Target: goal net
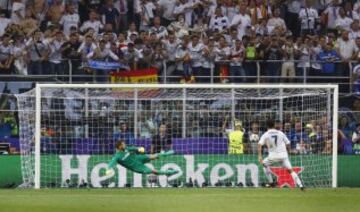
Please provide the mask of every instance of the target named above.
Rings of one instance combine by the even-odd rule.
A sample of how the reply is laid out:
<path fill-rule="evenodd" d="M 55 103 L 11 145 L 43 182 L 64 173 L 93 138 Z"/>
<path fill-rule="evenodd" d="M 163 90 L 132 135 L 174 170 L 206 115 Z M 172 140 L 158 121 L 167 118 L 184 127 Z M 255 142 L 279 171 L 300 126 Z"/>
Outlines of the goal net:
<path fill-rule="evenodd" d="M 288 137 L 291 142 L 290 160 L 294 169 L 307 187 L 336 187 L 337 139 L 337 86 L 327 85 L 186 85 L 96 85 L 75 84 L 71 85 L 38 84 L 36 88 L 26 93 L 17 95 L 20 126 L 20 138 L 22 173 L 24 185 L 37 188 L 45 187 L 212 187 L 216 186 L 229 187 L 262 187 L 266 181 L 262 168 L 258 162 L 257 145 L 259 138 L 266 130 L 266 119 L 276 119 L 276 128 L 281 129 Z M 175 155 L 154 161 L 145 165 L 160 170 L 174 169 L 180 172 L 168 177 L 137 174 L 118 165 L 114 169 L 114 175 L 105 176 L 107 165 L 116 151 L 114 146 L 118 140 L 125 140 L 127 145 L 140 146 L 145 148 L 147 154 L 174 149 Z M 270 170 L 279 187 L 293 187 L 294 183 L 290 175 L 279 165 L 274 164 Z M 238 141 L 229 145 L 229 137 Z M 266 157 L 267 151 L 266 146 L 262 151 Z M 235 135 L 234 130 L 243 132 Z"/>

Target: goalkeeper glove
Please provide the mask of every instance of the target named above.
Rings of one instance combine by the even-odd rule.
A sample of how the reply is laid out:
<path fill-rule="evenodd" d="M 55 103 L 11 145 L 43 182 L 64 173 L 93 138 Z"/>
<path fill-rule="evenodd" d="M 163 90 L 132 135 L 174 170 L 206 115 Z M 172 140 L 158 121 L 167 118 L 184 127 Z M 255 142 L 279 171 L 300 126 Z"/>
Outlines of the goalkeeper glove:
<path fill-rule="evenodd" d="M 138 150 L 138 152 L 142 154 L 146 152 L 145 151 L 144 147 L 139 147 Z"/>
<path fill-rule="evenodd" d="M 105 174 L 107 175 L 105 176 L 111 176 L 115 174 L 115 173 L 113 169 L 107 169 Z"/>

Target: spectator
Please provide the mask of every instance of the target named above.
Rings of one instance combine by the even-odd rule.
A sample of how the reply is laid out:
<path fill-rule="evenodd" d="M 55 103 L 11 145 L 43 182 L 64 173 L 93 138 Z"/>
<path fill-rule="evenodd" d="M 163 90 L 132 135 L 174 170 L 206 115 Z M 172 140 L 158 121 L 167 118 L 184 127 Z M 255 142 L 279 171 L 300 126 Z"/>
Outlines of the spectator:
<path fill-rule="evenodd" d="M 236 40 L 235 43 L 235 45 L 231 48 L 230 59 L 231 60 L 230 67 L 230 76 L 229 74 L 230 82 L 232 83 L 245 82 L 247 77 L 244 69 L 242 63 L 244 59 L 245 49 L 240 40 Z"/>
<path fill-rule="evenodd" d="M 285 44 L 281 47 L 284 62 L 282 63 L 281 72 L 281 77 L 286 79 L 284 79 L 285 82 L 287 78 L 291 83 L 292 79 L 293 78 L 294 78 L 296 74 L 295 69 L 294 58 L 295 52 L 293 39 L 291 36 L 286 39 Z"/>
<path fill-rule="evenodd" d="M 326 44 L 325 49 L 321 51 L 318 55 L 318 60 L 322 62 L 322 70 L 321 68 L 320 76 L 326 77 L 329 76 L 336 76 L 336 62 L 340 60 L 340 58 L 336 51 L 336 50 L 333 49 L 333 44 L 330 42 Z"/>
<path fill-rule="evenodd" d="M 42 34 L 40 31 L 36 31 L 31 39 L 27 42 L 26 46 L 29 52 L 30 56 L 30 60 L 29 67 L 28 72 L 29 70 L 29 74 L 39 74 L 39 75 L 48 73 L 43 72 L 44 68 L 43 66 L 43 62 L 48 60 L 48 57 L 50 52 L 48 46 L 41 40 Z"/>
<path fill-rule="evenodd" d="M 119 20 L 118 23 L 120 27 L 121 25 L 121 29 L 118 30 L 123 31 L 128 28 L 128 7 L 128 1 L 126 0 L 115 0 L 114 2 L 114 6 L 117 10 L 119 13 L 119 17 L 118 15 Z"/>
<path fill-rule="evenodd" d="M 162 123 L 162 124 L 159 125 L 158 133 L 153 137 L 152 141 L 151 150 L 151 154 L 160 153 L 160 152 L 167 151 L 172 149 L 172 142 L 171 135 L 168 134 L 167 130 L 167 125 Z"/>
<path fill-rule="evenodd" d="M 339 124 L 339 131 L 341 131 L 344 136 L 345 139 L 347 139 L 351 138 L 352 127 L 351 127 L 349 119 L 347 116 L 344 115 L 340 117 Z"/>
<path fill-rule="evenodd" d="M 273 14 L 273 15 L 267 22 L 267 27 L 270 28 L 271 28 L 270 32 L 274 30 L 273 29 L 278 28 L 283 32 L 285 32 L 287 28 L 286 27 L 285 21 L 280 17 L 280 8 L 275 8 Z"/>
<path fill-rule="evenodd" d="M 11 74 L 11 72 L 10 67 L 14 59 L 13 54 L 13 46 L 10 42 L 10 38 L 8 35 L 4 35 L 3 38 L 2 42 L 0 45 L 0 74 L 7 74 L 7 75 Z"/>
<path fill-rule="evenodd" d="M 299 18 L 301 22 L 301 34 L 304 35 L 309 35 L 307 34 L 314 35 L 316 32 L 316 28 L 318 20 L 318 14 L 317 10 L 312 7 L 312 0 L 305 0 L 305 7 L 300 10 L 299 14 Z"/>
<path fill-rule="evenodd" d="M 151 27 L 149 31 L 150 33 L 154 33 L 156 34 L 156 38 L 159 39 L 165 38 L 168 34 L 166 27 L 162 26 L 161 25 L 161 21 L 160 17 L 155 17 L 153 23 L 153 27 Z"/>
<path fill-rule="evenodd" d="M 259 123 L 255 121 L 251 125 L 251 129 L 248 134 L 249 136 L 249 144 L 247 145 L 246 152 L 250 154 L 256 154 L 257 150 L 258 143 L 260 139 L 261 134 L 260 129 Z"/>
<path fill-rule="evenodd" d="M 182 15 L 178 15 L 178 21 L 176 21 L 172 23 L 168 26 L 168 30 L 174 32 L 177 38 L 181 39 L 185 36 L 189 35 L 189 26 L 184 20 L 184 16 Z"/>
<path fill-rule="evenodd" d="M 15 23 L 19 23 L 21 20 L 25 18 L 25 4 L 20 0 L 13 0 L 12 9 L 11 17 L 11 21 Z"/>
<path fill-rule="evenodd" d="M 193 15 L 192 17 L 193 9 L 193 1 L 187 0 L 179 0 L 175 8 L 174 9 L 173 13 L 174 15 L 178 15 L 180 14 L 184 15 L 186 24 L 191 27 L 193 19 L 192 21 Z"/>
<path fill-rule="evenodd" d="M 360 125 L 359 122 L 356 126 L 356 128 L 352 135 L 353 149 L 354 153 L 358 155 L 360 155 Z"/>
<path fill-rule="evenodd" d="M 190 67 L 190 58 L 188 48 L 187 49 L 188 44 L 187 40 L 184 40 L 181 45 L 178 46 L 176 52 L 175 56 L 176 64 L 176 69 L 174 75 L 175 81 L 176 81 L 180 82 L 175 78 L 179 78 L 179 81 L 182 77 L 184 81 L 190 81 L 192 76 L 191 70 Z"/>
<path fill-rule="evenodd" d="M 57 75 L 63 75 L 65 74 L 64 71 L 63 63 L 61 55 L 61 48 L 65 41 L 63 37 L 64 37 L 62 31 L 56 31 L 55 34 L 55 36 L 50 39 L 48 43 L 48 47 L 50 51 L 49 59 L 49 63 L 50 67 L 49 66 L 50 72 L 50 74 Z"/>
<path fill-rule="evenodd" d="M 281 65 L 281 63 L 276 61 L 283 59 L 282 58 L 282 53 L 281 48 L 280 48 L 278 39 L 275 37 L 273 37 L 270 42 L 269 46 L 265 49 L 265 59 L 268 60 L 266 68 L 266 75 L 272 77 L 266 80 L 269 82 L 278 82 L 279 80 Z"/>
<path fill-rule="evenodd" d="M 66 14 L 63 15 L 59 22 L 63 27 L 63 31 L 66 36 L 69 36 L 71 32 L 70 31 L 71 27 L 75 27 L 77 28 L 80 22 L 80 20 L 79 15 L 75 12 L 75 8 L 74 4 L 68 4 L 67 7 L 66 12 L 67 10 Z"/>
<path fill-rule="evenodd" d="M 174 13 L 177 1 L 178 0 L 159 0 L 158 3 L 160 9 L 163 13 L 162 14 L 161 21 L 162 19 L 162 25 L 165 26 L 169 26 L 172 22 L 176 20 L 175 14 Z"/>
<path fill-rule="evenodd" d="M 80 31 L 84 32 L 88 30 L 90 28 L 94 30 L 94 36 L 96 36 L 98 35 L 100 30 L 103 28 L 103 24 L 98 20 L 98 15 L 95 11 L 91 11 L 89 14 L 89 20 L 84 22 L 80 28 Z"/>
<path fill-rule="evenodd" d="M 141 18 L 140 29 L 141 30 L 148 30 L 152 24 L 153 22 L 154 16 L 155 18 L 154 12 L 156 9 L 157 8 L 153 2 L 149 0 L 143 0 L 141 4 L 142 4 Z M 161 25 L 161 21 L 160 19 L 160 23 Z"/>
<path fill-rule="evenodd" d="M 351 18 L 347 17 L 344 9 L 342 8 L 340 8 L 339 11 L 339 15 L 336 20 L 335 23 L 335 25 L 338 31 L 340 31 L 344 30 L 348 31 L 350 30 L 350 26 L 353 21 Z"/>
<path fill-rule="evenodd" d="M 108 48 L 106 48 L 106 44 L 105 40 L 100 40 L 98 48 L 88 54 L 86 58 L 91 59 L 99 61 L 106 61 L 110 59 L 110 58 L 114 60 L 115 61 L 119 61 L 119 59 L 117 55 Z M 105 82 L 109 79 L 108 78 L 107 70 L 97 69 L 96 71 L 97 81 L 101 82 Z"/>
<path fill-rule="evenodd" d="M 240 4 L 239 10 L 239 14 L 235 15 L 230 25 L 232 28 L 232 26 L 236 26 L 238 31 L 238 39 L 242 39 L 242 38 L 245 34 L 246 28 L 249 26 L 251 26 L 251 20 L 250 16 L 246 13 L 246 8 L 247 6 L 245 2 L 243 0 Z"/>
<path fill-rule="evenodd" d="M 287 8 L 286 17 L 285 22 L 286 20 L 287 28 L 293 33 L 291 34 L 295 36 L 293 37 L 298 37 L 300 34 L 300 28 L 301 24 L 299 21 L 299 14 L 301 10 L 301 1 L 297 0 L 291 0 L 287 1 Z"/>
<path fill-rule="evenodd" d="M 5 31 L 8 26 L 12 21 L 10 19 L 6 18 L 6 17 L 4 13 L 0 13 L 0 36 L 3 36 L 5 32 Z"/>
<path fill-rule="evenodd" d="M 79 40 L 79 35 L 78 37 L 77 33 L 73 33 L 71 34 L 70 35 L 70 39 L 62 45 L 61 50 L 62 58 L 70 60 L 73 72 L 73 75 L 79 75 L 83 74 L 83 72 L 77 68 L 81 65 L 80 64 L 81 53 L 78 52 L 78 50 L 81 44 Z M 81 80 L 81 77 L 78 76 L 73 79 L 75 80 Z M 64 73 L 67 74 L 69 73 Z"/>
<path fill-rule="evenodd" d="M 202 65 L 203 53 L 204 46 L 200 41 L 199 43 L 199 38 L 197 35 L 193 35 L 192 37 L 192 41 L 188 44 L 188 50 L 191 62 L 191 65 L 192 73 L 195 78 L 195 80 L 199 82 L 203 82 L 203 81 L 202 77 L 206 77 L 201 75 L 199 75 L 203 73 L 201 69 L 202 69 Z"/>
<path fill-rule="evenodd" d="M 323 12 L 322 15 L 322 21 L 325 26 L 326 26 L 326 31 L 329 32 L 333 32 L 335 33 L 337 31 L 336 26 L 336 21 L 338 16 L 339 18 L 339 9 L 341 8 L 340 5 L 340 0 L 332 0 L 331 2 Z"/>
<path fill-rule="evenodd" d="M 209 25 L 209 29 L 216 32 L 222 32 L 226 30 L 229 26 L 229 22 L 228 17 L 223 15 L 220 7 L 217 7 L 215 11 L 215 14 L 211 17 Z"/>
<path fill-rule="evenodd" d="M 359 20 L 357 20 L 359 19 L 355 20 L 351 23 L 350 28 L 349 39 L 354 40 L 355 40 L 355 39 L 360 37 L 360 29 Z"/>
<path fill-rule="evenodd" d="M 119 31 L 118 25 L 119 26 L 118 22 L 120 14 L 118 10 L 114 7 L 114 3 L 113 0 L 106 0 L 106 2 L 104 6 L 101 11 L 102 17 L 102 23 L 107 24 L 111 24 L 113 29 L 117 32 Z"/>
<path fill-rule="evenodd" d="M 114 134 L 114 140 L 117 141 L 121 140 L 125 140 L 125 141 L 127 145 L 135 145 L 135 141 L 133 133 L 129 131 L 127 124 L 125 122 L 121 122 L 119 126 L 119 131 Z"/>
<path fill-rule="evenodd" d="M 338 64 L 337 71 L 338 69 L 338 71 L 337 75 L 340 76 L 345 77 L 349 77 L 350 73 L 349 62 L 354 58 L 355 58 L 358 51 L 354 40 L 350 40 L 349 37 L 349 32 L 345 30 L 341 32 L 341 37 L 337 40 L 336 49 L 340 57 L 342 63 Z M 348 88 L 344 88 L 344 86 L 340 86 L 340 90 L 343 90 Z"/>
<path fill-rule="evenodd" d="M 62 17 L 64 12 L 65 12 L 65 5 L 64 5 L 62 0 L 54 0 L 50 6 L 48 10 L 47 15 L 49 19 L 49 20 L 52 24 L 59 23 Z"/>

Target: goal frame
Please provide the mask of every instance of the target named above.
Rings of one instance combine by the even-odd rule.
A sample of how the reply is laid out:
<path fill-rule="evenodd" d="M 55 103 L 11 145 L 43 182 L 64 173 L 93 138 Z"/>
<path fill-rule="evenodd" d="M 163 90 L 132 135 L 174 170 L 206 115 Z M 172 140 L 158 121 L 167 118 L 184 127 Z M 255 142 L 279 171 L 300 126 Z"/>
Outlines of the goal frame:
<path fill-rule="evenodd" d="M 337 132 L 338 126 L 338 102 L 339 94 L 338 85 L 332 84 L 240 84 L 169 84 L 45 84 L 37 83 L 35 89 L 35 144 L 34 189 L 40 189 L 41 155 L 40 151 L 41 145 L 41 91 L 45 88 L 109 88 L 120 88 L 135 89 L 135 97 L 137 93 L 137 89 L 152 88 L 172 88 L 185 89 L 189 88 L 212 89 L 263 89 L 269 88 L 270 89 L 280 89 L 280 93 L 282 89 L 333 89 L 333 99 L 332 103 L 333 107 L 332 122 L 332 188 L 337 188 L 337 172 L 338 156 L 337 152 L 338 146 Z"/>

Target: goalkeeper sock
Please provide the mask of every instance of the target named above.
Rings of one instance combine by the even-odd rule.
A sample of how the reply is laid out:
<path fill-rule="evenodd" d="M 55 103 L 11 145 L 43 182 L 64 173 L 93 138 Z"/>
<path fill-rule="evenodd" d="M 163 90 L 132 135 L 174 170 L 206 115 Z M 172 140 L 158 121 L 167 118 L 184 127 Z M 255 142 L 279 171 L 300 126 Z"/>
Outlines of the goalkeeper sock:
<path fill-rule="evenodd" d="M 296 172 L 293 171 L 291 174 L 291 175 L 293 179 L 296 183 L 298 186 L 298 187 L 302 188 L 303 186 L 303 185 L 299 177 L 296 173 Z"/>
<path fill-rule="evenodd" d="M 272 176 L 271 175 L 270 168 L 268 167 L 263 167 L 264 172 L 267 179 L 270 184 L 274 183 L 273 182 Z"/>

